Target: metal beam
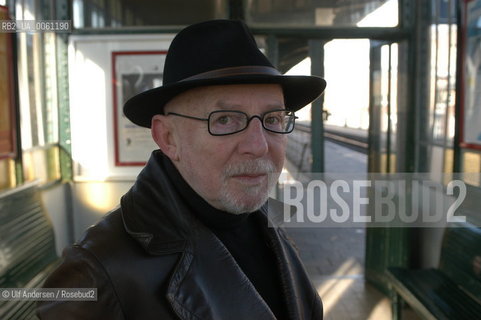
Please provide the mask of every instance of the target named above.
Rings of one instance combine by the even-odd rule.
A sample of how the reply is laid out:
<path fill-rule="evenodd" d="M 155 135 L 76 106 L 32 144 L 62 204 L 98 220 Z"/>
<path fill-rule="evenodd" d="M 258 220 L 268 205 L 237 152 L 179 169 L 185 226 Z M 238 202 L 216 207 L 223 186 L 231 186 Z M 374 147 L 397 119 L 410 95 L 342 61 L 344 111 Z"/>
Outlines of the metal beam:
<path fill-rule="evenodd" d="M 312 39 L 331 39 L 335 38 L 342 39 L 354 39 L 367 38 L 373 40 L 400 40 L 409 38 L 411 32 L 411 28 L 397 28 L 375 27 L 295 27 L 267 27 L 251 25 L 250 28 L 254 34 L 270 34 L 283 37 L 302 37 Z"/>
<path fill-rule="evenodd" d="M 409 100 L 407 105 L 406 114 L 410 118 L 406 118 L 406 149 L 404 153 L 406 165 L 403 172 L 426 172 L 430 170 L 428 162 L 429 156 L 429 147 L 424 147 L 418 143 L 428 140 L 427 130 L 429 121 L 429 102 L 430 70 L 431 52 L 430 48 L 432 39 L 430 35 L 432 7 L 431 1 L 421 1 L 415 3 L 413 18 L 414 19 L 415 31 L 410 42 L 407 65 L 411 88 L 409 89 L 410 93 Z"/>
<path fill-rule="evenodd" d="M 335 38 L 346 39 L 360 39 L 385 40 L 391 40 L 395 41 L 409 38 L 411 34 L 411 29 L 405 28 L 356 27 L 349 28 L 297 27 L 262 27 L 254 25 L 248 26 L 254 34 L 265 34 L 280 37 L 291 37 L 309 39 L 331 39 Z M 163 33 L 177 33 L 187 25 L 172 25 L 170 26 L 134 27 L 112 28 L 85 28 L 73 30 L 73 34 L 140 34 Z"/>
<path fill-rule="evenodd" d="M 311 106 L 311 141 L 312 163 L 311 172 L 324 172 L 324 135 L 323 120 L 322 116 L 323 112 L 323 103 L 324 99 L 323 96 L 314 101 Z M 317 40 L 309 40 L 309 55 L 311 59 L 311 75 L 314 75 L 324 77 L 324 47 L 325 41 Z"/>
<path fill-rule="evenodd" d="M 188 25 L 175 25 L 171 26 L 147 27 L 117 27 L 95 28 L 90 28 L 72 29 L 72 35 L 99 35 L 122 34 L 165 34 L 170 33 L 175 34 L 184 29 Z"/>
<path fill-rule="evenodd" d="M 462 150 L 460 146 L 461 140 L 461 134 L 462 122 L 465 120 L 460 117 L 463 115 L 462 108 L 465 102 L 464 98 L 465 94 L 465 85 L 463 81 L 465 76 L 465 73 L 463 61 L 466 53 L 465 40 L 465 36 L 463 32 L 457 32 L 457 38 L 456 77 L 456 85 L 455 90 L 456 94 L 455 99 L 455 131 L 453 141 L 453 172 L 462 172 Z M 462 30 L 463 17 L 462 4 L 458 3 L 456 15 L 458 28 Z"/>

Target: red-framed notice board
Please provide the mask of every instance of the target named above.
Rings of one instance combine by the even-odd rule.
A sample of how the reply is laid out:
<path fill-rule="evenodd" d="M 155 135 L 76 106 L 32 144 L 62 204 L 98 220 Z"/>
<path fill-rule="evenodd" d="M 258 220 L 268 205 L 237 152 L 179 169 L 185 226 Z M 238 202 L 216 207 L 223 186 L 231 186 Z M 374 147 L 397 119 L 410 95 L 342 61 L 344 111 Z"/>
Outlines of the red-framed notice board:
<path fill-rule="evenodd" d="M 153 150 L 158 148 L 152 139 L 150 130 L 136 125 L 131 122 L 124 116 L 122 111 L 124 103 L 131 97 L 142 92 L 162 85 L 163 74 L 162 74 L 166 51 L 113 51 L 112 56 L 113 100 L 114 115 L 115 163 L 116 166 L 143 166 Z"/>

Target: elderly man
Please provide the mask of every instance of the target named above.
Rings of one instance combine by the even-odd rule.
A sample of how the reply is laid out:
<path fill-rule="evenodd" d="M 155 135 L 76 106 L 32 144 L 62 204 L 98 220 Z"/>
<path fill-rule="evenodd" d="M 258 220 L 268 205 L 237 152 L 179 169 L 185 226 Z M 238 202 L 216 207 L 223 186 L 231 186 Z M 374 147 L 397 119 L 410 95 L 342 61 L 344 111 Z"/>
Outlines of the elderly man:
<path fill-rule="evenodd" d="M 307 76 L 282 76 L 259 50 L 251 34 L 241 21 L 216 20 L 193 25 L 180 32 L 172 42 L 165 62 L 164 85 L 132 97 L 124 107 L 124 114 L 137 125 L 151 128 L 152 136 L 159 147 L 153 154 L 130 191 L 122 197 L 120 207 L 109 214 L 98 224 L 90 228 L 79 242 L 64 251 L 64 262 L 46 281 L 45 287 L 97 288 L 98 301 L 44 302 L 39 305 L 38 316 L 43 319 L 322 319 L 322 306 L 316 291 L 311 285 L 295 250 L 283 231 L 276 227 L 269 227 L 266 203 L 269 189 L 283 167 L 287 134 L 294 129 L 295 111 L 319 96 L 326 86 L 323 79 Z"/>

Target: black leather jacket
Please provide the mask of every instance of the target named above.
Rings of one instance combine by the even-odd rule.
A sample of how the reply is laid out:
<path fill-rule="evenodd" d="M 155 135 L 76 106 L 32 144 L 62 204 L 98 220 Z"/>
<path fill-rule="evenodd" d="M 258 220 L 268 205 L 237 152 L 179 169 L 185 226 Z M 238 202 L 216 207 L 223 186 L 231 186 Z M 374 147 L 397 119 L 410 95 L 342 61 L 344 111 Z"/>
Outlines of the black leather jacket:
<path fill-rule="evenodd" d="M 129 192 L 122 198 L 120 207 L 109 214 L 96 225 L 88 229 L 81 240 L 64 251 L 64 263 L 46 280 L 45 287 L 56 288 L 97 288 L 98 302 L 79 301 L 73 302 L 52 301 L 38 303 L 38 316 L 42 319 L 254 319 L 275 319 L 274 315 L 222 243 L 215 235 L 191 214 L 175 189 L 167 183 L 168 179 L 157 158 L 162 155 L 155 151 L 148 163 Z M 316 291 L 310 283 L 293 245 L 279 228 L 267 228 L 267 214 L 265 214 L 265 230 L 281 271 L 282 286 L 290 319 L 322 319 L 322 305 Z"/>

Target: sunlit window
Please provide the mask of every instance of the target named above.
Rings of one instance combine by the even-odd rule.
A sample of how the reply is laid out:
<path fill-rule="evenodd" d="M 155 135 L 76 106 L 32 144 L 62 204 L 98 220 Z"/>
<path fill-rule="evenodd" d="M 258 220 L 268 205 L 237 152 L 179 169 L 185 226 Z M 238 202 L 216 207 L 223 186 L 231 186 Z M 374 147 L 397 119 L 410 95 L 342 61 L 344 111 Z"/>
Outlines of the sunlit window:
<path fill-rule="evenodd" d="M 261 25 L 304 26 L 333 27 L 396 27 L 398 24 L 398 0 L 386 0 L 348 1 L 332 1 L 328 2 L 320 0 L 304 1 L 298 0 L 294 1 L 288 0 L 253 0 L 246 2 L 246 10 L 247 20 L 250 24 Z"/>
<path fill-rule="evenodd" d="M 427 67 L 429 80 L 426 92 L 427 96 L 425 107 L 420 110 L 420 115 L 425 121 L 419 128 L 419 147 L 418 170 L 434 172 L 453 172 L 453 155 L 452 148 L 454 143 L 455 125 L 456 73 L 457 45 L 457 35 L 456 0 L 442 1 L 432 1 L 432 21 L 429 31 L 428 49 L 430 53 Z"/>
<path fill-rule="evenodd" d="M 73 3 L 73 22 L 74 28 L 83 28 L 84 26 L 84 4 L 83 0 L 74 0 Z"/>
<path fill-rule="evenodd" d="M 57 62 L 56 47 L 56 35 L 52 33 L 33 32 L 29 33 L 17 33 L 18 83 L 21 144 L 22 164 L 22 177 L 24 181 L 38 180 L 43 183 L 54 181 L 60 178 L 59 152 L 57 86 L 57 77 L 56 66 Z M 26 1 L 16 4 L 16 19 L 26 19 L 33 20 L 43 18 L 36 11 L 35 1 Z M 8 166 L 3 170 L 10 170 Z"/>

